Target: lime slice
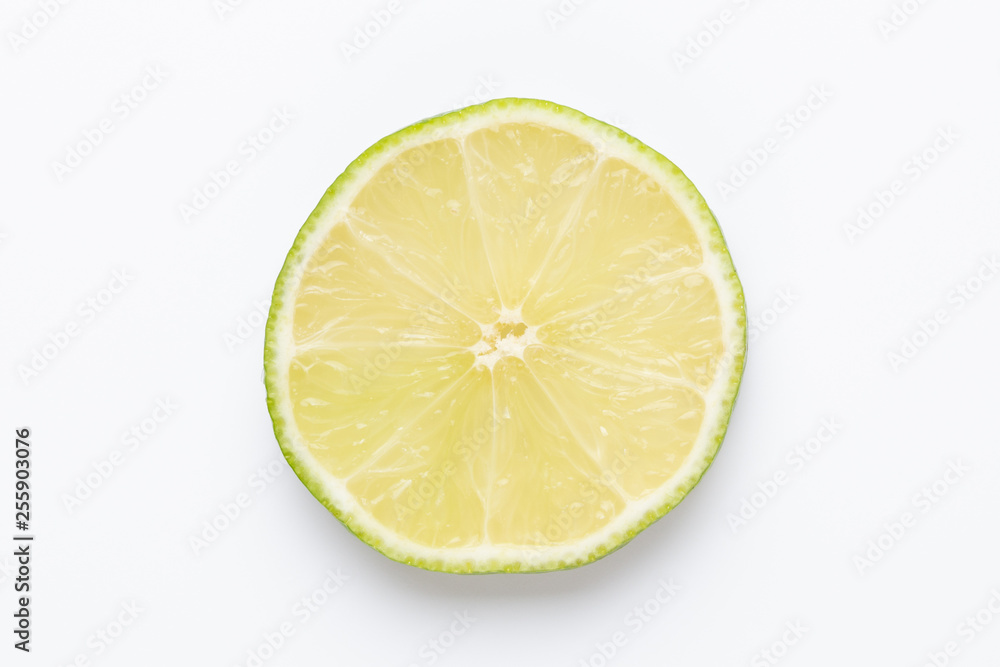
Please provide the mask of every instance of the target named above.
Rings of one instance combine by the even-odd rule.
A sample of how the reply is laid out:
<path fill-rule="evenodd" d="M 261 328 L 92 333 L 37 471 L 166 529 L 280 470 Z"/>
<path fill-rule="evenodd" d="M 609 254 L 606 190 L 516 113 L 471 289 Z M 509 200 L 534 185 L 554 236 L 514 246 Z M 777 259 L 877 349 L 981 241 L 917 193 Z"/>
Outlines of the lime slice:
<path fill-rule="evenodd" d="M 268 403 L 278 441 L 289 463 L 312 493 L 356 535 L 392 559 L 429 569 L 456 572 L 540 571 L 579 566 L 615 550 L 676 505 L 702 477 L 723 439 L 743 370 L 746 328 L 742 289 L 715 219 L 697 190 L 674 164 L 627 134 L 573 110 L 543 101 L 505 98 L 422 121 L 383 139 L 354 161 L 329 189 L 297 236 L 276 284 L 267 329 L 265 360 Z"/>

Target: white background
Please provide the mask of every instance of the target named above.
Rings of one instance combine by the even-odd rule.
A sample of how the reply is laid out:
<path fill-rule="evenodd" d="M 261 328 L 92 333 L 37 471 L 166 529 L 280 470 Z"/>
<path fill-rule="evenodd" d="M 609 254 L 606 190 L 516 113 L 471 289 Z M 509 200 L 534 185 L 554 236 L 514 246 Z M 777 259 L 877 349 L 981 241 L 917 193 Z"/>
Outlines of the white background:
<path fill-rule="evenodd" d="M 997 430 L 1000 279 L 987 267 L 1000 251 L 1000 51 L 996 36 L 1000 5 L 986 0 L 909 1 L 899 30 L 886 31 L 894 0 L 654 2 L 600 0 L 552 3 L 404 0 L 390 22 L 350 59 L 342 49 L 388 2 L 247 1 L 221 14 L 212 1 L 162 2 L 95 0 L 62 4 L 46 21 L 36 0 L 8 0 L 0 11 L 0 286 L 2 462 L 0 539 L 7 545 L 12 528 L 13 429 L 31 427 L 34 471 L 33 653 L 12 650 L 12 557 L 1 548 L 3 665 L 254 665 L 248 654 L 287 621 L 295 630 L 266 665 L 430 665 L 677 665 L 769 665 L 761 651 L 773 645 L 782 665 L 896 664 L 919 667 L 954 641 L 948 665 L 998 664 L 1000 616 L 986 607 L 1000 586 L 1000 437 Z M 390 561 L 352 536 L 309 494 L 280 459 L 263 399 L 261 302 L 266 303 L 288 247 L 325 188 L 365 147 L 404 125 L 470 102 L 505 96 L 548 98 L 621 126 L 682 166 L 721 219 L 755 324 L 746 374 L 725 445 L 705 479 L 683 504 L 616 554 L 578 570 L 538 575 L 457 576 L 426 572 Z M 197 556 L 189 540 L 242 492 L 252 503 Z M 241 169 L 200 214 L 185 219 L 180 210 L 232 159 Z M 337 570 L 349 579 L 303 624 L 293 608 Z M 152 416 L 158 398 L 179 406 L 133 451 L 122 435 Z M 240 145 L 269 124 L 277 108 L 294 117 L 252 160 Z M 87 499 L 68 509 L 66 499 L 118 449 L 123 457 Z M 113 128 L 68 174 L 56 166 L 107 118 Z M 818 433 L 825 418 L 839 425 L 813 458 L 799 467 L 787 455 Z M 773 151 L 733 194 L 719 187 L 770 139 Z M 861 234 L 848 228 L 896 180 L 901 193 Z M 142 612 L 109 646 L 97 638 L 130 602 Z M 430 647 L 464 611 L 476 620 L 442 655 Z M 916 499 L 955 463 L 967 471 L 939 484 L 934 504 Z M 755 493 L 782 471 L 787 477 L 770 499 Z M 618 631 L 626 639 L 609 661 L 599 651 Z M 655 602 L 661 580 L 680 587 L 670 602 Z M 101 292 L 122 269 L 130 278 L 118 294 Z M 72 324 L 80 327 L 62 348 L 44 347 Z M 250 477 L 273 461 L 279 473 L 269 484 Z M 735 522 L 744 499 L 760 506 L 744 525 Z M 687 64 L 676 57 L 698 39 L 705 45 Z M 900 537 L 884 532 L 907 513 L 913 517 Z M 937 160 L 923 172 L 911 161 L 926 150 Z M 25 372 L 42 349 L 50 356 L 35 376 Z M 790 112 L 803 119 L 793 133 L 780 123 Z M 801 638 L 785 633 L 786 623 L 802 624 Z M 656 610 L 638 625 L 633 608 Z M 978 632 L 964 620 L 982 610 Z M 86 299 L 106 301 L 92 317 Z M 121 95 L 135 102 L 126 118 Z"/>

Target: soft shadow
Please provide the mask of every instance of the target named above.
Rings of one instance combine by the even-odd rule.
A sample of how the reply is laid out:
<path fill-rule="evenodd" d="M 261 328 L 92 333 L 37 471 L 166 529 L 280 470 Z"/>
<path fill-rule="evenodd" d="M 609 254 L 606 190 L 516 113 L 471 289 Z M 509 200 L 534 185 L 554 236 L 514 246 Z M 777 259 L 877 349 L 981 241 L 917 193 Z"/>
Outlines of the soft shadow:
<path fill-rule="evenodd" d="M 391 582 L 391 587 L 413 591 L 426 598 L 473 603 L 489 600 L 530 600 L 574 597 L 622 589 L 639 572 L 648 573 L 649 578 L 670 577 L 682 551 L 692 549 L 692 544 L 700 542 L 709 521 L 718 520 L 717 508 L 713 507 L 714 486 L 722 481 L 719 469 L 713 477 L 713 464 L 701 481 L 678 506 L 618 550 L 595 562 L 569 570 L 540 573 L 511 573 L 464 575 L 428 571 L 391 560 L 352 535 L 331 515 L 329 529 L 338 533 L 330 547 L 349 553 L 353 563 L 364 563 L 364 577 Z M 730 446 L 738 446 L 741 419 L 738 409 L 733 415 L 726 440 Z M 725 457 L 725 442 L 718 456 Z"/>
<path fill-rule="evenodd" d="M 570 598 L 584 594 L 591 595 L 600 591 L 620 589 L 638 571 L 649 572 L 651 576 L 666 576 L 670 570 L 671 555 L 675 545 L 683 543 L 682 536 L 695 526 L 698 504 L 697 489 L 676 508 L 620 549 L 595 562 L 574 569 L 541 573 L 509 573 L 466 575 L 432 572 L 393 561 L 372 550 L 366 564 L 370 567 L 364 576 L 381 578 L 401 588 L 409 589 L 429 598 L 481 602 L 484 598 L 500 600 L 564 597 Z"/>

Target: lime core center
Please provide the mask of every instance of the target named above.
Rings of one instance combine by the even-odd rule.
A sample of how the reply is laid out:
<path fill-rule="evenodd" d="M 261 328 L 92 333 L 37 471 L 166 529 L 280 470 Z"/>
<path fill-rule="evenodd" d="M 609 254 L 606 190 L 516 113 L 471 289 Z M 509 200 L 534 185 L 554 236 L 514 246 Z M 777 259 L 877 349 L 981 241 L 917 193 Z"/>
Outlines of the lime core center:
<path fill-rule="evenodd" d="M 511 356 L 523 359 L 523 352 L 528 346 L 539 342 L 536 336 L 537 327 L 530 327 L 522 321 L 519 312 L 504 309 L 500 317 L 496 322 L 489 324 L 481 324 L 482 336 L 480 340 L 470 348 L 476 355 L 476 365 L 482 365 L 492 370 L 496 363 L 504 357 Z"/>

